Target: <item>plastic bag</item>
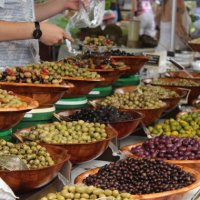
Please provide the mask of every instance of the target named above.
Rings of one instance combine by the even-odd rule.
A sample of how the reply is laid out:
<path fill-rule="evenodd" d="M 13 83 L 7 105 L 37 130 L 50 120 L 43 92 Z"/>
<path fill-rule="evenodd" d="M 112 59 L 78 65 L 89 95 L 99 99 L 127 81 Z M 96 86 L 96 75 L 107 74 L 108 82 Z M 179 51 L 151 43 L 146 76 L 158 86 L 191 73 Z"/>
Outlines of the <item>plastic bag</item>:
<path fill-rule="evenodd" d="M 89 4 L 88 8 L 85 8 L 84 4 L 81 0 L 80 3 L 80 10 L 77 12 L 75 14 L 69 21 L 68 25 L 67 26 L 67 31 L 70 31 L 72 27 L 73 28 L 84 28 L 88 27 L 90 28 L 94 28 L 100 25 L 102 22 L 104 14 L 105 6 L 105 0 L 89 0 Z"/>

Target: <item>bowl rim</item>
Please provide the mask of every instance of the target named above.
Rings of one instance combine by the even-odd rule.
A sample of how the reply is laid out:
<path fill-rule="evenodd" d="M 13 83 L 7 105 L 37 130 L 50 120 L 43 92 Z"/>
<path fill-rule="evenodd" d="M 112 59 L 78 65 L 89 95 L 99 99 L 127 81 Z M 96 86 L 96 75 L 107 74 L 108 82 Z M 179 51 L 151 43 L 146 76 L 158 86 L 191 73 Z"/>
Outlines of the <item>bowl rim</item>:
<path fill-rule="evenodd" d="M 108 137 L 102 140 L 94 141 L 86 143 L 79 143 L 63 144 L 58 144 L 50 143 L 38 142 L 38 144 L 42 144 L 51 146 L 55 145 L 56 146 L 62 147 L 66 146 L 81 145 L 88 145 L 97 143 L 105 141 L 109 141 L 116 137 L 117 137 L 118 133 L 117 132 L 114 128 L 109 125 L 108 126 L 107 124 L 106 129 L 109 134 L 109 135 L 106 136 Z M 21 132 L 22 133 L 25 131 L 27 131 L 34 127 L 35 127 L 37 126 L 32 126 L 30 127 L 21 129 L 17 131 L 13 134 L 15 138 L 16 137 L 19 140 L 24 142 L 25 141 L 33 141 L 35 140 L 31 140 L 25 137 L 21 136 Z M 44 125 L 48 125 L 46 124 L 41 124 Z"/>
<path fill-rule="evenodd" d="M 109 69 L 96 69 L 88 68 L 89 71 L 94 72 L 109 72 L 107 73 L 112 72 L 116 72 L 125 71 L 130 69 L 131 68 L 127 66 L 123 66 L 121 67 Z"/>
<path fill-rule="evenodd" d="M 139 194 L 131 195 L 132 197 L 136 199 L 140 198 L 145 199 L 151 199 L 155 198 L 164 197 L 171 195 L 177 194 L 190 191 L 191 190 L 199 186 L 200 184 L 200 173 L 195 170 L 188 167 L 183 166 L 179 166 L 181 169 L 187 172 L 188 172 L 193 175 L 196 179 L 196 181 L 190 185 L 184 187 L 176 190 L 167 191 L 158 193 L 146 194 Z M 93 175 L 97 173 L 100 169 L 100 167 L 98 167 L 86 171 L 80 174 L 76 177 L 74 182 L 78 184 L 81 183 L 82 183 L 83 180 L 90 175 Z"/>
<path fill-rule="evenodd" d="M 55 149 L 59 149 L 62 153 L 62 154 L 66 154 L 66 158 L 61 161 L 54 164 L 50 166 L 45 167 L 36 169 L 20 170 L 9 171 L 7 170 L 0 170 L 0 174 L 3 173 L 10 173 L 14 172 L 12 173 L 27 172 L 32 172 L 41 171 L 57 166 L 63 164 L 70 159 L 70 154 L 68 154 L 68 150 L 57 146 L 54 146 L 53 148 Z M 38 145 L 43 146 L 46 148 L 46 144 L 45 146 L 45 144 L 37 143 Z M 48 148 L 52 148 L 52 147 L 47 147 Z M 17 144 L 21 144 L 23 143 L 19 143 Z"/>
<path fill-rule="evenodd" d="M 150 108 L 138 109 L 129 109 L 119 108 L 120 111 L 135 111 L 141 113 L 139 112 L 146 111 L 150 111 L 163 109 L 167 108 L 168 104 L 166 102 L 162 101 L 162 105 L 163 104 L 161 107 L 157 108 L 153 108 L 149 109 Z M 98 102 L 100 102 L 104 99 L 99 99 L 101 98 L 90 101 L 93 102 L 97 104 L 99 104 Z M 96 102 L 97 100 L 97 103 Z"/>
<path fill-rule="evenodd" d="M 199 86 L 179 86 L 169 85 L 164 85 L 152 83 L 152 81 L 155 79 L 151 78 L 147 78 L 142 80 L 143 83 L 152 85 L 157 86 L 161 86 L 165 87 L 167 86 L 167 87 L 182 88 L 194 89 L 195 88 L 200 88 L 200 84 L 199 82 Z M 166 78 L 167 77 L 163 78 L 159 78 L 155 80 L 169 80 L 171 79 L 171 81 L 173 80 L 176 81 L 174 80 L 186 79 L 184 78 L 175 78 L 171 77 L 171 78 Z M 195 83 L 195 80 L 194 81 Z"/>
<path fill-rule="evenodd" d="M 98 82 L 106 80 L 102 77 L 91 79 L 93 78 L 87 78 L 75 77 L 63 76 L 62 79 L 65 80 L 69 80 L 69 82 L 72 81 L 78 81 L 83 82 L 81 81 L 90 82 Z"/>
<path fill-rule="evenodd" d="M 176 97 L 158 98 L 161 100 L 166 100 L 177 99 L 182 98 L 186 95 L 186 91 L 182 88 L 173 88 L 175 89 L 171 88 L 167 88 L 168 89 L 176 92 L 178 96 Z M 133 90 L 137 88 L 139 86 L 122 86 L 124 87 L 119 87 L 114 90 L 114 94 L 117 93 L 121 93 L 119 92 L 117 91 L 121 89 L 122 91 L 127 88 L 133 88 Z M 165 89 L 166 87 L 158 86 L 159 87 L 161 87 Z M 156 86 L 152 85 L 153 87 L 157 87 Z M 179 92 L 182 94 L 177 93 Z"/>
<path fill-rule="evenodd" d="M 124 152 L 127 157 L 136 158 L 142 158 L 144 157 L 140 157 L 130 152 L 131 148 L 139 146 L 143 144 L 145 142 L 141 142 L 134 144 L 130 144 L 122 147 L 119 149 L 123 152 Z M 164 161 L 171 163 L 172 163 L 176 164 L 175 163 L 179 165 L 183 164 L 187 164 L 200 163 L 200 160 L 170 160 L 158 158 L 153 158 L 151 159 L 156 159 Z"/>
<path fill-rule="evenodd" d="M 135 55 L 131 56 L 117 56 L 111 55 L 110 58 L 113 59 L 111 58 L 115 59 L 119 58 L 123 59 L 121 58 L 126 59 L 134 59 L 132 60 L 136 59 L 140 59 L 142 61 L 148 61 L 149 59 L 149 57 L 144 55 L 139 55 L 133 56 Z"/>
<path fill-rule="evenodd" d="M 133 120 L 128 120 L 117 122 L 104 122 L 104 124 L 111 124 L 109 125 L 116 124 L 130 122 L 141 120 L 144 118 L 144 114 L 137 111 L 125 110 L 127 111 L 123 111 L 123 112 L 129 113 L 133 115 L 133 114 L 137 114 L 139 116 L 136 118 L 131 119 Z M 66 111 L 74 111 L 73 113 L 77 112 L 83 109 L 72 109 L 70 110 L 63 110 L 57 113 L 59 116 L 63 116 L 61 115 L 59 114 L 62 113 Z M 68 117 L 72 115 L 68 115 L 67 117 Z M 121 110 L 119 109 L 118 109 L 119 111 Z"/>
<path fill-rule="evenodd" d="M 0 113 L 11 112 L 18 112 L 31 110 L 37 108 L 39 105 L 38 101 L 34 100 L 34 99 L 27 96 L 20 95 L 13 93 L 14 96 L 17 97 L 28 104 L 26 107 L 24 106 L 17 108 L 16 107 L 10 108 L 0 108 Z"/>
<path fill-rule="evenodd" d="M 43 84 L 39 83 L 41 84 L 28 83 L 24 83 L 8 82 L 1 82 L 0 80 L 0 87 L 1 85 L 3 86 L 7 86 L 22 87 L 28 87 L 43 88 L 45 87 L 50 88 L 60 88 L 64 89 L 68 88 L 72 88 L 75 86 L 71 83 L 63 83 L 59 85 L 60 84 Z"/>

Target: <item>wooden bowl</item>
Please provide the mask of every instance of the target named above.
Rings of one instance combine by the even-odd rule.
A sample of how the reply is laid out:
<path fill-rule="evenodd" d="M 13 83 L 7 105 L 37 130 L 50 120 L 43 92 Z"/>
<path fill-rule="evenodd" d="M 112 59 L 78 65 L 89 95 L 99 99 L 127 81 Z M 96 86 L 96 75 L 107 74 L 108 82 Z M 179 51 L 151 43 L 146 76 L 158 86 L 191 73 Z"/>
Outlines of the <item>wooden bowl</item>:
<path fill-rule="evenodd" d="M 109 86 L 115 83 L 117 79 L 121 78 L 119 77 L 125 74 L 128 69 L 129 71 L 129 67 L 121 67 L 123 68 L 113 69 L 89 69 L 90 71 L 94 71 L 99 73 L 104 79 L 104 81 L 98 82 L 100 83 L 96 86 L 99 87 Z"/>
<path fill-rule="evenodd" d="M 121 122 L 109 123 L 110 126 L 114 128 L 117 132 L 118 133 L 117 137 L 120 139 L 124 138 L 128 136 L 134 132 L 134 131 L 137 127 L 141 121 L 143 117 L 144 116 L 140 113 L 133 111 L 124 111 L 131 114 L 133 118 L 133 120 L 130 120 Z M 76 109 L 72 110 L 67 110 L 59 112 L 58 114 L 62 120 L 63 120 L 73 114 L 78 111 L 80 111 L 79 109 Z"/>
<path fill-rule="evenodd" d="M 197 171 L 199 171 L 200 165 L 200 160 L 164 160 L 169 163 L 178 165 L 188 167 L 193 169 Z M 136 147 L 140 145 L 142 145 L 142 143 L 138 143 L 136 144 L 132 144 L 125 146 L 121 148 L 122 152 L 124 152 L 127 157 L 134 158 L 141 158 L 139 157 L 138 156 L 131 153 L 131 149 L 134 147 Z"/>
<path fill-rule="evenodd" d="M 167 72 L 167 74 L 169 77 L 176 78 L 183 78 L 193 80 L 200 80 L 200 73 L 198 72 L 189 72 L 193 77 L 194 78 L 189 77 L 184 71 L 169 71 L 171 72 Z"/>
<path fill-rule="evenodd" d="M 165 111 L 169 111 L 173 109 L 177 106 L 181 99 L 187 95 L 187 92 L 184 90 L 180 88 L 166 88 L 174 91 L 178 94 L 178 97 L 164 98 L 160 98 L 160 100 L 161 100 L 167 104 L 166 109 Z M 116 89 L 114 92 L 115 93 L 119 93 L 124 94 L 126 92 L 131 92 L 137 89 L 137 86 L 124 86 L 126 87 L 121 87 Z"/>
<path fill-rule="evenodd" d="M 77 144 L 45 144 L 47 146 L 54 147 L 56 146 L 61 147 L 64 149 L 68 150 L 68 152 L 71 156 L 70 157 L 70 161 L 74 164 L 80 163 L 95 159 L 96 158 L 102 154 L 107 148 L 109 144 L 110 141 L 115 137 L 117 137 L 117 132 L 111 127 L 106 127 L 108 138 L 106 139 L 94 142 Z M 23 141 L 28 140 L 20 135 L 20 134 L 25 131 L 29 130 L 33 127 L 28 127 L 30 128 L 25 128 L 18 131 L 14 134 L 16 138 L 20 140 L 21 141 Z M 44 143 L 40 143 L 43 144 L 44 144 Z"/>
<path fill-rule="evenodd" d="M 182 170 L 183 170 L 192 174 L 196 179 L 196 181 L 192 184 L 186 187 L 184 187 L 180 189 L 169 191 L 158 193 L 149 194 L 139 195 L 132 195 L 133 199 L 138 200 L 181 200 L 186 193 L 193 189 L 197 188 L 200 184 L 200 174 L 196 170 L 186 167 L 181 166 Z M 93 175 L 97 173 L 100 169 L 101 168 L 94 168 L 83 173 L 76 177 L 75 182 L 77 184 L 83 183 L 83 180 L 89 176 L 89 175 Z"/>
<path fill-rule="evenodd" d="M 156 120 L 160 118 L 161 115 L 165 110 L 167 106 L 167 104 L 163 102 L 164 103 L 163 107 L 151 109 L 119 109 L 122 111 L 133 111 L 141 113 L 143 115 L 142 122 L 146 125 L 148 125 L 152 123 Z M 93 104 L 101 104 L 99 103 L 104 100 L 101 99 L 96 99 L 90 102 Z"/>
<path fill-rule="evenodd" d="M 188 44 L 193 51 L 200 52 L 200 44 L 198 43 L 196 43 L 188 42 Z"/>
<path fill-rule="evenodd" d="M 4 90 L 12 91 L 17 94 L 19 94 L 30 97 L 39 102 L 39 108 L 46 107 L 50 105 L 53 106 L 65 93 L 68 89 L 74 87 L 71 83 L 59 85 L 49 84 L 42 84 L 22 83 L 18 83 L 4 82 L 0 82 L 0 85 L 1 89 L 6 89 Z"/>
<path fill-rule="evenodd" d="M 133 75 L 139 72 L 144 65 L 149 59 L 147 56 L 111 56 L 110 59 L 115 61 L 117 62 L 121 62 L 125 63 L 126 67 L 127 66 L 131 68 L 125 72 L 124 75 L 125 76 Z"/>
<path fill-rule="evenodd" d="M 9 129 L 13 127 L 20 122 L 23 118 L 26 112 L 27 112 L 33 109 L 38 107 L 39 106 L 38 102 L 34 100 L 29 97 L 22 96 L 20 95 L 15 95 L 23 101 L 27 103 L 27 106 L 16 108 L 0 108 L 0 130 L 5 130 Z"/>
<path fill-rule="evenodd" d="M 72 98 L 84 96 L 86 95 L 95 87 L 102 81 L 104 81 L 104 78 L 93 79 L 81 78 L 75 78 L 67 77 L 63 77 L 63 80 L 66 80 L 74 85 L 74 87 L 70 88 L 69 89 L 64 95 L 63 98 Z"/>
<path fill-rule="evenodd" d="M 181 86 L 175 86 L 163 85 L 152 83 L 152 80 L 154 79 L 144 79 L 143 82 L 147 84 L 155 85 L 169 88 L 181 88 L 189 91 L 188 101 L 188 105 L 189 104 L 191 105 L 193 100 L 199 96 L 200 92 L 200 86 L 193 87 Z M 178 80 L 181 78 L 159 78 L 159 80 L 167 81 L 166 82 L 166 83 Z M 200 83 L 199 81 L 196 82 Z"/>
<path fill-rule="evenodd" d="M 62 167 L 65 163 L 65 162 L 69 160 L 70 157 L 67 151 L 62 148 L 49 146 L 45 145 L 41 145 L 45 147 L 46 147 L 48 151 L 52 157 L 55 163 L 53 166 L 51 166 L 39 169 L 28 170 L 8 171 L 0 170 L 0 176 L 11 188 L 14 192 L 19 193 L 25 193 L 32 190 L 39 188 L 47 184 L 55 178 Z"/>
<path fill-rule="evenodd" d="M 196 98 L 198 99 L 194 99 L 192 102 L 192 106 L 198 109 L 200 108 L 200 98 Z"/>

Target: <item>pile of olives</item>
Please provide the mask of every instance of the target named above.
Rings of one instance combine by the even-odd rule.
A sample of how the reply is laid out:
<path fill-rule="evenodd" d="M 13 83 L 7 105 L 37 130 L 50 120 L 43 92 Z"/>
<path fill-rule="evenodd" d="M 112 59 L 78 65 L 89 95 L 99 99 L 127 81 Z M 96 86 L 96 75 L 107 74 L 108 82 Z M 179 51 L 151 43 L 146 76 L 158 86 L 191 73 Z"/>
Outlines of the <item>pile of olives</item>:
<path fill-rule="evenodd" d="M 105 46 L 111 48 L 113 45 L 113 41 L 109 39 L 104 36 L 92 37 L 87 36 L 87 38 L 86 36 L 83 42 L 86 47 L 89 46 L 87 47 L 92 47 L 94 48 L 100 46 Z"/>
<path fill-rule="evenodd" d="M 157 85 L 173 86 L 192 87 L 199 87 L 200 85 L 199 83 L 192 80 L 184 79 L 177 79 L 175 80 L 168 81 L 162 80 L 154 80 L 150 83 Z"/>
<path fill-rule="evenodd" d="M 58 74 L 60 76 L 64 77 L 81 78 L 89 78 L 91 79 L 100 78 L 100 75 L 96 72 L 91 72 L 87 69 L 85 68 L 81 68 L 79 67 L 75 64 L 63 63 L 45 62 L 39 67 L 46 68 L 47 68 L 50 74 Z"/>
<path fill-rule="evenodd" d="M 117 93 L 114 94 L 114 95 L 106 97 L 101 103 L 103 105 L 111 105 L 117 108 L 124 109 L 151 109 L 160 108 L 166 105 L 165 104 L 165 103 L 158 99 L 158 97 L 153 94 L 142 94 L 131 92 L 127 92 L 123 94 Z"/>
<path fill-rule="evenodd" d="M 47 150 L 46 148 L 39 145 L 35 142 L 28 142 L 16 144 L 11 143 L 6 141 L 2 139 L 0 139 L 0 156 L 3 155 L 13 155 L 19 157 L 25 163 L 26 163 L 28 168 L 31 169 L 37 169 L 46 167 L 54 165 L 54 162 Z"/>
<path fill-rule="evenodd" d="M 136 91 L 133 92 L 137 92 L 141 94 L 145 94 L 150 95 L 154 94 L 155 95 L 160 99 L 171 98 L 175 98 L 180 96 L 174 91 L 163 87 L 157 86 L 152 86 L 150 85 L 144 86 L 140 85 L 142 86 L 138 86 Z"/>
<path fill-rule="evenodd" d="M 39 141 L 51 144 L 69 144 L 88 143 L 102 140 L 107 138 L 106 126 L 104 125 L 105 124 L 84 122 L 83 120 L 79 120 L 79 121 L 66 122 L 66 121 L 59 122 L 55 122 L 48 124 L 41 124 L 36 126 L 32 128 L 28 131 L 25 131 L 21 133 L 23 137 L 35 141 Z"/>
<path fill-rule="evenodd" d="M 175 136 L 171 136 L 161 135 L 154 138 L 150 139 L 146 141 L 141 145 L 132 148 L 131 151 L 134 155 L 145 158 L 151 158 L 155 159 L 157 158 L 161 159 L 176 160 L 199 160 L 200 158 L 200 143 L 198 139 L 192 138 L 179 138 Z"/>
<path fill-rule="evenodd" d="M 0 89 L 0 108 L 14 108 L 27 107 L 27 103 L 22 101 L 22 100 L 13 94 L 13 92 Z"/>
<path fill-rule="evenodd" d="M 177 119 L 173 119 L 173 118 L 165 120 L 163 123 L 157 124 L 158 125 L 148 127 L 148 129 L 152 135 L 159 135 L 164 134 L 169 136 L 170 135 L 182 137 L 200 137 L 200 112 L 190 112 L 192 113 L 187 113 L 182 115 Z"/>
<path fill-rule="evenodd" d="M 116 50 L 111 50 L 110 53 L 112 56 L 135 56 L 135 54 L 133 53 L 129 53 L 125 51 L 122 51 L 118 49 Z"/>
<path fill-rule="evenodd" d="M 100 188 L 105 189 L 116 189 L 122 192 L 126 192 L 132 194 L 147 194 L 156 193 L 173 190 L 179 189 L 190 185 L 195 182 L 195 177 L 191 174 L 184 171 L 179 167 L 175 165 L 169 164 L 159 160 L 137 159 L 130 158 L 122 160 L 101 167 L 97 174 L 91 175 L 84 179 L 84 184 L 89 185 L 93 185 Z"/>
<path fill-rule="evenodd" d="M 92 107 L 85 108 L 81 110 L 74 113 L 73 115 L 69 116 L 69 119 L 74 120 L 82 120 L 91 122 L 108 123 L 122 122 L 124 121 L 133 120 L 131 113 L 121 111 L 114 107 L 109 105 L 107 106 L 99 105 L 95 108 L 90 108 Z"/>
<path fill-rule="evenodd" d="M 78 185 L 66 185 L 62 190 L 62 191 L 55 193 L 50 193 L 40 199 L 41 200 L 69 200 L 67 199 L 74 200 L 79 200 L 77 199 L 85 200 L 89 199 L 91 200 L 95 200 L 101 198 L 109 198 L 110 200 L 114 199 L 125 200 L 133 200 L 133 199 L 129 193 L 121 193 L 117 190 L 112 190 L 108 189 L 104 190 L 93 186 L 86 186 L 82 184 Z"/>
<path fill-rule="evenodd" d="M 6 69 L 2 72 L 0 72 L 0 81 L 5 82 L 27 83 L 31 83 L 38 84 L 42 83 L 45 84 L 58 84 L 62 83 L 62 77 L 56 74 L 50 74 L 47 68 L 33 68 L 33 66 L 27 66 L 23 67 L 20 67 L 8 68 Z"/>

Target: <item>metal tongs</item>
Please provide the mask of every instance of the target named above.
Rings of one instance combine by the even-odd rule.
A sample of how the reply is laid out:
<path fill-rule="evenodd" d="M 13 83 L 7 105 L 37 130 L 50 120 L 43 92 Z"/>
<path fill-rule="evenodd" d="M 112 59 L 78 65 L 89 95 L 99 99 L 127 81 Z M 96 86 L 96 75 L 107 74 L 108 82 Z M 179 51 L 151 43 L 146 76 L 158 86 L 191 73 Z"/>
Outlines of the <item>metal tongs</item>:
<path fill-rule="evenodd" d="M 13 155 L 1 155 L 0 158 L 0 167 L 5 168 L 5 169 L 10 171 L 23 170 L 29 170 L 29 169 L 25 162 L 18 157 Z"/>
<path fill-rule="evenodd" d="M 193 75 L 186 70 L 185 70 L 184 66 L 183 66 L 179 63 L 173 59 L 171 58 L 169 58 L 169 60 L 174 66 L 183 71 L 184 71 L 185 75 L 186 73 L 188 77 L 193 78 L 194 78 Z"/>

